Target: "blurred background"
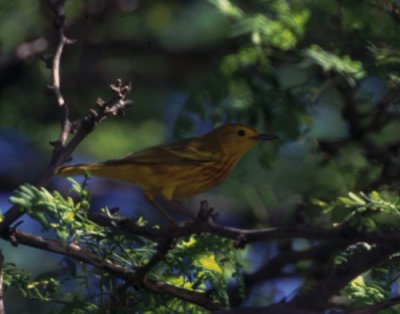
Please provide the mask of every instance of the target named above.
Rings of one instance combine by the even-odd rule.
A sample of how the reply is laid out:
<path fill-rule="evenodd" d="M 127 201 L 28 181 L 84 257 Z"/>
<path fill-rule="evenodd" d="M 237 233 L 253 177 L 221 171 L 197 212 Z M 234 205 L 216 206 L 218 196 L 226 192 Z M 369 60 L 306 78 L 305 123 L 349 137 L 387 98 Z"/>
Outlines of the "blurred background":
<path fill-rule="evenodd" d="M 237 122 L 248 124 L 262 131 L 279 134 L 280 140 L 262 144 L 246 155 L 232 175 L 221 185 L 206 193 L 184 202 L 185 206 L 197 211 L 200 200 L 207 199 L 220 215 L 219 223 L 249 228 L 288 225 L 306 221 L 325 223 L 319 208 L 311 206 L 316 200 L 329 201 L 350 191 L 368 191 L 398 182 L 399 167 L 398 146 L 400 130 L 398 105 L 386 104 L 388 97 L 398 97 L 393 91 L 399 82 L 398 18 L 394 9 L 398 1 L 369 1 L 255 0 L 239 1 L 217 0 L 156 1 L 126 0 L 67 0 L 66 5 L 66 35 L 78 42 L 65 48 L 61 65 L 62 91 L 70 107 L 72 119 L 82 119 L 99 96 L 105 99 L 111 95 L 108 87 L 117 77 L 132 83 L 133 91 L 130 98 L 135 102 L 125 116 L 109 119 L 88 136 L 73 154 L 73 163 L 114 159 L 149 146 L 203 134 L 224 123 Z M 45 1 L 14 0 L 0 2 L 0 207 L 3 213 L 9 206 L 8 199 L 14 189 L 24 182 L 35 182 L 49 161 L 52 147 L 48 143 L 58 137 L 60 115 L 53 97 L 45 90 L 51 76 L 42 59 L 53 54 L 56 39 L 52 14 Z M 143 216 L 154 223 L 164 223 L 157 213 L 144 202 L 140 189 L 128 184 L 91 177 L 88 187 L 93 196 L 92 209 L 119 207 L 119 214 L 131 217 Z M 39 273 L 45 264 L 56 268 L 60 257 L 30 249 L 16 249 L 1 241 L 7 259 L 28 270 Z M 294 244 L 278 245 L 274 243 L 251 248 L 242 253 L 247 271 L 256 270 L 261 260 L 288 246 L 307 247 L 308 243 L 298 241 Z M 264 287 L 275 299 L 291 296 L 300 278 L 292 278 L 270 283 Z M 67 192 L 71 185 L 63 178 L 54 178 L 49 188 Z M 40 234 L 40 227 L 25 215 L 21 229 Z M 7 302 L 11 313 L 28 313 L 27 303 Z M 20 297 L 10 291 L 7 296 L 14 301 Z"/>

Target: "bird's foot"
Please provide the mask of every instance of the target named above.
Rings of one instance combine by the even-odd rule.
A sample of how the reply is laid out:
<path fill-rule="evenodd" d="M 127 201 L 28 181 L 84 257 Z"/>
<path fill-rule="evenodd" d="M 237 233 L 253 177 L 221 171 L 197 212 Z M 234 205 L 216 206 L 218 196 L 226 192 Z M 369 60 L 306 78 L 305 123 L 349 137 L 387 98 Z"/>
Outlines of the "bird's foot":
<path fill-rule="evenodd" d="M 219 213 L 215 212 L 213 208 L 209 206 L 209 204 L 207 200 L 204 200 L 200 202 L 200 209 L 196 218 L 197 221 L 201 222 L 214 223 L 217 219 L 219 217 Z"/>

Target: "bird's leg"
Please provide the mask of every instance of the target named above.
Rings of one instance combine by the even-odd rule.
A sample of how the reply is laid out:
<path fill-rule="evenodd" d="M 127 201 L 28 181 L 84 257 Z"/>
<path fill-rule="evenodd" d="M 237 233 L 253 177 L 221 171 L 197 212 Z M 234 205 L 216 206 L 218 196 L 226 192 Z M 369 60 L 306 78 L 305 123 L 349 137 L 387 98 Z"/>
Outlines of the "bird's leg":
<path fill-rule="evenodd" d="M 176 187 L 177 186 L 171 185 L 167 185 L 161 190 L 160 197 L 162 197 L 164 201 L 170 204 L 176 209 L 180 211 L 184 216 L 189 216 L 193 218 L 194 218 L 194 216 L 189 209 L 174 200 L 174 194 Z"/>
<path fill-rule="evenodd" d="M 184 215 L 186 216 L 190 216 L 192 218 L 196 218 L 196 215 L 189 209 L 183 205 L 178 202 L 174 200 L 169 200 L 170 203 Z"/>
<path fill-rule="evenodd" d="M 165 218 L 167 219 L 170 224 L 170 225 L 177 226 L 177 222 L 160 206 L 155 202 L 153 197 L 150 196 L 145 194 L 145 197 L 148 202 Z"/>

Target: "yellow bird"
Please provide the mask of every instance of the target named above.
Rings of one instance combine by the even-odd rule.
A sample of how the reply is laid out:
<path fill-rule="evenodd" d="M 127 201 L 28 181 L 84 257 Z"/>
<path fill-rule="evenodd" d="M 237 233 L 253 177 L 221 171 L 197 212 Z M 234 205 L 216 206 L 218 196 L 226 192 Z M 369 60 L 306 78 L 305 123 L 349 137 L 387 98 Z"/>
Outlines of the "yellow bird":
<path fill-rule="evenodd" d="M 125 181 L 135 184 L 143 188 L 145 197 L 153 204 L 155 196 L 160 196 L 168 200 L 187 198 L 208 190 L 224 180 L 231 172 L 242 156 L 250 149 L 260 141 L 276 139 L 277 136 L 270 134 L 262 134 L 250 127 L 242 124 L 226 124 L 202 136 L 183 140 L 170 144 L 155 146 L 128 155 L 124 158 L 97 163 L 80 164 L 68 166 L 62 166 L 56 169 L 56 175 L 68 176 L 81 175 L 87 172 L 93 175 Z"/>

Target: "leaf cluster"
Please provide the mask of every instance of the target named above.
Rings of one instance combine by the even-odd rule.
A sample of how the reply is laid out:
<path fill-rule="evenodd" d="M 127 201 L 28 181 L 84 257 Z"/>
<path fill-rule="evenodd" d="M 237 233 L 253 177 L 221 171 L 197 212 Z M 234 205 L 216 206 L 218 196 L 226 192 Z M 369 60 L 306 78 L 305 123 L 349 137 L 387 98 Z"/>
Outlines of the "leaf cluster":
<path fill-rule="evenodd" d="M 347 196 L 339 197 L 334 201 L 328 204 L 320 201 L 315 201 L 315 203 L 324 209 L 324 213 L 330 216 L 329 222 L 336 224 L 345 224 L 352 228 L 362 231 L 398 231 L 400 219 L 400 200 L 397 193 L 381 192 L 373 191 L 368 194 L 361 192 L 357 193 L 349 192 Z"/>
<path fill-rule="evenodd" d="M 134 272 L 147 264 L 158 251 L 157 241 L 150 240 L 143 237 L 133 236 L 111 227 L 102 227 L 89 220 L 88 215 L 90 195 L 84 188 L 75 181 L 71 180 L 72 184 L 71 194 L 65 198 L 57 191 L 50 192 L 44 188 L 39 188 L 26 184 L 20 187 L 10 198 L 10 202 L 24 210 L 34 219 L 40 223 L 44 230 L 53 230 L 59 241 L 65 245 L 70 244 L 76 245 L 98 256 L 102 259 L 124 267 L 127 272 Z M 199 235 L 184 239 L 178 239 L 176 245 L 169 250 L 164 258 L 147 272 L 146 277 L 154 280 L 161 281 L 192 291 L 206 292 L 211 298 L 223 304 L 228 305 L 227 284 L 233 279 L 241 283 L 241 266 L 231 240 L 209 235 Z M 199 313 L 199 308 L 184 301 L 162 295 L 152 293 L 141 287 L 134 285 L 127 290 L 126 295 L 134 295 L 133 309 L 155 309 L 159 312 L 177 310 L 184 308 L 191 313 Z M 90 282 L 95 278 L 100 288 L 93 287 L 88 290 L 86 301 L 96 306 L 102 302 L 104 296 L 113 293 L 120 283 L 107 273 L 82 264 L 80 272 L 77 264 L 68 259 L 72 273 L 82 273 L 77 283 L 91 286 Z M 140 217 L 136 221 L 137 226 L 145 226 L 149 223 Z M 110 211 L 104 207 L 103 212 L 112 218 Z M 93 301 L 88 301 L 89 295 L 97 295 Z M 63 284 L 54 279 L 52 283 L 59 286 Z M 49 293 L 46 300 L 54 300 Z M 31 298 L 32 294 L 24 294 L 27 298 Z"/>

